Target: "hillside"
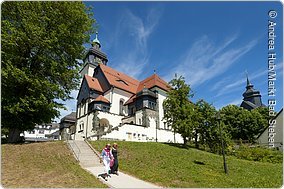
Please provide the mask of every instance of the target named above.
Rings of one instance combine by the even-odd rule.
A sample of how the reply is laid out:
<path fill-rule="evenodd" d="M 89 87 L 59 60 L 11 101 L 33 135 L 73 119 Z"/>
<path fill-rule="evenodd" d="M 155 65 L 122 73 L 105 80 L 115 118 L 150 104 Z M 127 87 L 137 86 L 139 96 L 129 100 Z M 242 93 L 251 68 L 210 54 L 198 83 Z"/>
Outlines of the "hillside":
<path fill-rule="evenodd" d="M 199 187 L 231 187 L 229 188 L 240 187 L 245 188 L 250 187 L 263 188 L 267 187 L 272 188 L 282 186 L 282 164 L 276 164 L 250 161 L 239 159 L 231 156 L 227 157 L 227 162 L 229 171 L 229 175 L 224 175 L 222 156 L 202 151 L 192 148 L 187 149 L 167 144 L 155 143 L 123 142 L 119 141 L 119 165 L 120 170 L 144 180 L 166 187 L 187 187 L 189 188 L 194 187 L 198 188 Z M 103 148 L 107 141 L 95 141 L 90 142 L 94 148 L 100 151 Z M 204 165 L 195 163 L 196 161 L 205 163 Z"/>
<path fill-rule="evenodd" d="M 13 145 L 9 145 L 7 144 L 1 145 L 2 151 L 1 183 L 3 187 L 16 188 L 20 187 L 23 188 L 82 188 L 92 187 L 90 188 L 107 187 L 98 180 L 98 179 L 81 168 L 64 142 L 59 141 L 57 142 L 51 142 L 37 143 Z"/>

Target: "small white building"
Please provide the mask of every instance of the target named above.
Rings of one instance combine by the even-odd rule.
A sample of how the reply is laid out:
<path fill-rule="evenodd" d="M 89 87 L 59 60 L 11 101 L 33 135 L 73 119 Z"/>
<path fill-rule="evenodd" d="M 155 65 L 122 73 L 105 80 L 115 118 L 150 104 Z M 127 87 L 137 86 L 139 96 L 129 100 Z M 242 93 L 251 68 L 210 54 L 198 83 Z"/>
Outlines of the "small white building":
<path fill-rule="evenodd" d="M 37 142 L 41 141 L 58 140 L 59 138 L 59 124 L 57 123 L 49 123 L 51 124 L 46 124 L 36 125 L 34 129 L 30 131 L 24 131 L 24 135 L 25 141 L 33 141 Z"/>
<path fill-rule="evenodd" d="M 107 66 L 107 57 L 100 49 L 101 46 L 99 41 L 96 37 L 84 60 L 84 65 L 80 72 L 82 79 L 81 85 L 77 99 L 77 108 L 76 115 L 77 119 L 76 126 L 75 140 L 82 140 L 87 138 L 92 140 L 103 139 L 117 140 L 136 141 L 181 142 L 183 142 L 181 135 L 172 132 L 172 130 L 163 119 L 164 115 L 163 102 L 166 99 L 169 88 L 168 84 L 155 73 L 141 82 L 127 75 Z"/>
<path fill-rule="evenodd" d="M 283 107 L 274 118 L 269 121 L 269 126 L 264 131 L 262 134 L 260 134 L 257 140 L 258 142 L 261 146 L 272 147 L 277 149 L 281 151 L 283 151 Z"/>

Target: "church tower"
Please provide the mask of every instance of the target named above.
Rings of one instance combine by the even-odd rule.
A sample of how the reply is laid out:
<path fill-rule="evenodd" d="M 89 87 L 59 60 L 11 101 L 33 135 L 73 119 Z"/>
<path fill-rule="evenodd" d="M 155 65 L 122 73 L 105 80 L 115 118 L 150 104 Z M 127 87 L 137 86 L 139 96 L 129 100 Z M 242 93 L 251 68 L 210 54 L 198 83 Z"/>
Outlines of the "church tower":
<path fill-rule="evenodd" d="M 243 94 L 243 100 L 241 104 L 241 108 L 242 107 L 245 109 L 251 110 L 258 107 L 265 106 L 262 103 L 261 96 L 260 92 L 254 89 L 253 86 L 250 82 L 247 74 L 247 83 L 246 90 Z"/>
<path fill-rule="evenodd" d="M 99 40 L 98 39 L 98 32 L 96 32 L 96 37 L 92 42 L 91 44 L 92 46 L 88 51 L 83 61 L 84 62 L 83 67 L 80 71 L 81 77 L 83 78 L 85 74 L 86 74 L 92 77 L 94 72 L 94 69 L 100 64 L 108 65 L 107 64 L 108 60 L 106 54 L 101 51 L 101 45 Z"/>

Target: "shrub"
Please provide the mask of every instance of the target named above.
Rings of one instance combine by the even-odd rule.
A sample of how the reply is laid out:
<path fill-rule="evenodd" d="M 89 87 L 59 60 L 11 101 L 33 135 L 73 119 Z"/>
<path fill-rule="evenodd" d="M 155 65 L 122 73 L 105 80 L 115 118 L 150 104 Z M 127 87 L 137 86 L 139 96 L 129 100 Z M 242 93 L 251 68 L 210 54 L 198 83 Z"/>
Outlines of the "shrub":
<path fill-rule="evenodd" d="M 229 155 L 232 155 L 237 157 L 237 158 L 249 160 L 253 161 L 257 161 L 275 163 L 282 163 L 283 155 L 281 152 L 274 149 L 270 149 L 258 146 L 256 147 L 249 146 L 245 145 L 242 145 L 238 148 L 240 149 L 230 149 L 228 152 Z"/>

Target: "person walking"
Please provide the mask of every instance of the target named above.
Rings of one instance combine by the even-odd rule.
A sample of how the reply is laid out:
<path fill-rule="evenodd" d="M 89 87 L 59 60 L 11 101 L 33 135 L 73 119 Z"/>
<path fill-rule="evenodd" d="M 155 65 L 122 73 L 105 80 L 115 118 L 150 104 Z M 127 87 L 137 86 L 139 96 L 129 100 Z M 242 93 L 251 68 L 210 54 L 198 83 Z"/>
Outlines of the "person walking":
<path fill-rule="evenodd" d="M 109 144 L 108 143 L 102 151 L 101 156 L 101 162 L 102 160 L 104 165 L 105 171 L 105 173 L 103 174 L 98 175 L 100 176 L 104 179 L 107 180 L 107 177 L 110 177 L 110 162 L 113 158 L 113 156 L 110 147 L 111 149 L 111 145 Z"/>
<path fill-rule="evenodd" d="M 118 149 L 117 151 L 118 146 L 117 143 L 114 143 L 111 151 L 112 153 L 114 162 L 112 167 L 111 168 L 111 173 L 114 174 L 118 175 Z"/>

